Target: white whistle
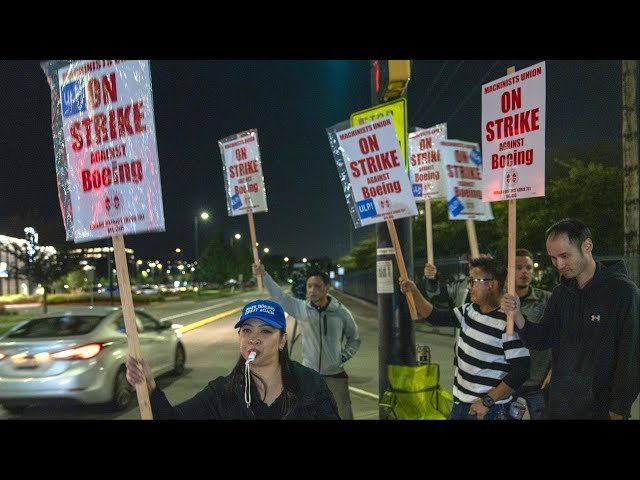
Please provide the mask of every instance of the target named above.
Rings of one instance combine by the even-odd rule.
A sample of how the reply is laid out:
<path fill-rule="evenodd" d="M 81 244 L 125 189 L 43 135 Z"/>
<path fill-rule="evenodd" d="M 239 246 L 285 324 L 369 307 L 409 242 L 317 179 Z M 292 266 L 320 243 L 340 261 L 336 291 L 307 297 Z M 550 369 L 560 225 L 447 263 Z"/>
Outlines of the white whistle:
<path fill-rule="evenodd" d="M 254 361 L 256 356 L 256 352 L 255 351 L 251 351 L 249 354 L 247 359 L 245 363 L 247 364 L 250 362 Z"/>

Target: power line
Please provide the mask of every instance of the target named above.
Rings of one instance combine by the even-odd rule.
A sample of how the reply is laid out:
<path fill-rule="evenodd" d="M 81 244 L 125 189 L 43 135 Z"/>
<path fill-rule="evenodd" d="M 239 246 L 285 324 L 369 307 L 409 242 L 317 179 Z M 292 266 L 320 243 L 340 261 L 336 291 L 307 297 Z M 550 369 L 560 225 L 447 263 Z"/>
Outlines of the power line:
<path fill-rule="evenodd" d="M 419 117 L 419 113 L 424 105 L 427 99 L 443 72 L 447 65 L 450 60 L 446 60 L 442 65 L 439 71 L 424 95 L 419 107 L 415 111 L 410 122 L 412 124 L 414 124 L 417 117 Z"/>
<path fill-rule="evenodd" d="M 434 100 L 429 106 L 427 110 L 430 110 L 437 102 L 451 82 L 465 61 L 461 60 L 454 71 L 450 76 L 448 80 L 444 86 L 441 89 L 437 96 Z"/>
<path fill-rule="evenodd" d="M 497 65 L 499 63 L 503 62 L 500 60 L 496 60 L 492 65 L 479 82 L 471 89 L 467 95 L 460 104 L 449 117 L 446 122 L 449 123 L 452 119 L 460 110 L 466 103 L 478 87 L 482 85 L 486 78 Z"/>

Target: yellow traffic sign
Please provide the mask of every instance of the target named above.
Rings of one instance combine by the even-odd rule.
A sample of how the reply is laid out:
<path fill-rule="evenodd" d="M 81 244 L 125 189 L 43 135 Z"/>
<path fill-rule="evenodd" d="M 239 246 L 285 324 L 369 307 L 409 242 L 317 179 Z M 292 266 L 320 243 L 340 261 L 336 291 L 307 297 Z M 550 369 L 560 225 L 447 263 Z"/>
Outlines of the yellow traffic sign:
<path fill-rule="evenodd" d="M 393 121 L 405 164 L 405 170 L 408 170 L 407 145 L 407 117 L 406 98 L 402 97 L 395 100 L 385 103 L 351 114 L 350 123 L 352 127 L 371 122 L 391 114 L 393 117 Z"/>

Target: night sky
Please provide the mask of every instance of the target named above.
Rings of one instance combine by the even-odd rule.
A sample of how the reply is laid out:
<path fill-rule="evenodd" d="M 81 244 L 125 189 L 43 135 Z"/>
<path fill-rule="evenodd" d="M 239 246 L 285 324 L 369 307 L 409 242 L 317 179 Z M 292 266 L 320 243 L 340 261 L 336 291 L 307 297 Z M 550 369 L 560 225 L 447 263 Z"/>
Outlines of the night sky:
<path fill-rule="evenodd" d="M 151 60 L 156 131 L 167 232 L 125 236 L 125 244 L 136 250 L 136 257 L 166 259 L 180 246 L 191 259 L 194 251 L 194 215 L 206 209 L 213 217 L 199 225 L 201 252 L 215 232 L 222 230 L 227 238 L 238 231 L 246 239 L 250 238 L 247 216 L 228 217 L 218 139 L 255 127 L 258 131 L 269 212 L 255 214 L 257 240 L 273 253 L 297 257 L 342 256 L 374 226 L 354 230 L 343 195 L 325 129 L 349 118 L 351 113 L 371 106 L 369 60 L 337 60 Z M 5 234 L 1 218 L 28 214 L 62 222 L 57 193 L 51 125 L 50 90 L 38 60 L 1 60 L 0 71 L 0 234 Z M 600 141 L 621 142 L 621 61 L 569 60 L 547 60 L 547 102 L 546 135 L 547 157 L 568 147 L 586 147 Z M 506 75 L 506 68 L 514 65 L 518 71 L 543 60 L 414 60 L 408 91 L 408 115 L 410 129 L 447 122 L 449 138 L 481 143 L 481 85 Z"/>

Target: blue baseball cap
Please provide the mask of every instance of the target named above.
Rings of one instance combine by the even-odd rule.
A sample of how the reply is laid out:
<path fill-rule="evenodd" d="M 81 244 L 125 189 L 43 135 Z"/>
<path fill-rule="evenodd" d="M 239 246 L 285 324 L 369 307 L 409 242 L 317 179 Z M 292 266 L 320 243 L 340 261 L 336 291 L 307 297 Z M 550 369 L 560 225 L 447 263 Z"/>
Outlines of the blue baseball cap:
<path fill-rule="evenodd" d="M 246 304 L 243 308 L 240 320 L 235 324 L 234 328 L 239 328 L 247 319 L 258 319 L 277 329 L 286 331 L 286 321 L 283 308 L 278 303 L 268 300 L 263 300 L 259 299 Z"/>

